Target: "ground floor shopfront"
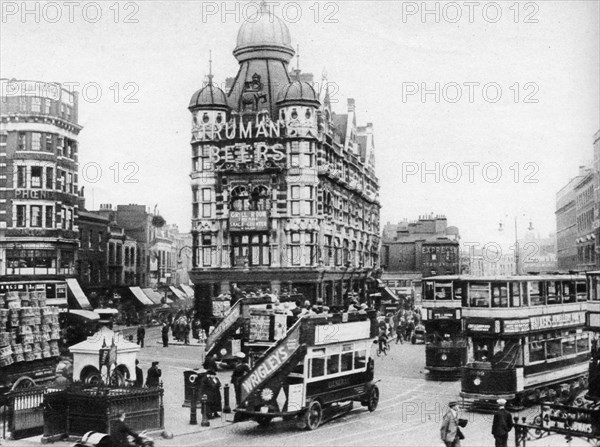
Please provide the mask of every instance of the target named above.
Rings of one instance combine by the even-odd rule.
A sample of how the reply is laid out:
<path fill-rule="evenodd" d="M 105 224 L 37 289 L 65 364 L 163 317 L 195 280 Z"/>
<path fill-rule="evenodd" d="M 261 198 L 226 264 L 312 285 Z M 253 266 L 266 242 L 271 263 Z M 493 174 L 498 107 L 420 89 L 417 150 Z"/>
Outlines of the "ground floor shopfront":
<path fill-rule="evenodd" d="M 268 291 L 281 295 L 301 295 L 312 303 L 321 298 L 326 306 L 346 307 L 351 297 L 355 297 L 364 302 L 368 302 L 370 298 L 370 293 L 375 291 L 375 286 L 369 276 L 371 269 L 350 269 L 329 270 L 309 268 L 303 269 L 277 268 L 263 268 L 197 269 L 190 271 L 190 277 L 195 286 L 195 292 L 196 308 L 203 313 L 207 310 L 203 304 L 222 294 L 230 293 L 233 284 L 246 293 L 259 293 Z"/>

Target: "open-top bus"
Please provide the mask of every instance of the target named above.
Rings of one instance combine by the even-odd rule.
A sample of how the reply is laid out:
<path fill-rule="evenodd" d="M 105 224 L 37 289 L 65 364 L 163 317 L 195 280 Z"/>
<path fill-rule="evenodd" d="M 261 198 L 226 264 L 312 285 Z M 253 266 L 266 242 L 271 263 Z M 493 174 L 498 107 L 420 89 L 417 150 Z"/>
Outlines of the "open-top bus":
<path fill-rule="evenodd" d="M 465 278 L 454 282 L 454 290 L 461 289 L 463 324 L 469 343 L 469 362 L 463 369 L 461 397 L 474 409 L 491 410 L 496 408 L 496 400 L 501 397 L 509 401 L 508 406 L 516 409 L 542 401 L 553 400 L 568 402 L 587 386 L 588 364 L 590 356 L 590 340 L 586 327 L 586 278 L 582 275 L 535 275 L 527 276 L 478 278 Z"/>
<path fill-rule="evenodd" d="M 241 385 L 241 403 L 236 409 L 235 421 L 253 419 L 264 426 L 277 416 L 285 419 L 298 418 L 305 427 L 311 430 L 316 429 L 321 423 L 350 408 L 353 401 L 358 401 L 370 411 L 375 411 L 379 400 L 379 390 L 374 380 L 374 362 L 370 355 L 378 329 L 375 311 L 353 313 L 309 315 L 300 318 L 287 332 L 284 338 L 275 344 L 258 359 L 251 370 L 243 379 Z"/>
<path fill-rule="evenodd" d="M 455 283 L 460 285 L 462 280 L 460 276 L 438 276 L 440 277 L 425 278 L 422 285 L 423 289 L 422 298 L 423 318 L 426 334 L 426 364 L 425 368 L 428 372 L 428 378 L 439 380 L 449 380 L 461 378 L 462 367 L 467 363 L 467 343 L 462 331 L 461 313 L 462 301 L 462 287 L 454 287 Z"/>

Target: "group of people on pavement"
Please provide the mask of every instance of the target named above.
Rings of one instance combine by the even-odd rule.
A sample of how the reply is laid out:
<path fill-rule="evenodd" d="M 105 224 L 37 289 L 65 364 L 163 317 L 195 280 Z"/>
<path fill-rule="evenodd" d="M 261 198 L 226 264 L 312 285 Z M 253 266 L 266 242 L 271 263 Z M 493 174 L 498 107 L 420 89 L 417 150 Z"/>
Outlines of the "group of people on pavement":
<path fill-rule="evenodd" d="M 153 361 L 151 366 L 148 370 L 145 385 L 146 383 L 146 387 L 158 387 L 160 384 L 160 380 L 162 373 L 161 369 L 158 367 L 159 363 L 158 361 Z M 136 359 L 135 364 L 135 378 L 134 385 L 139 388 L 144 387 L 144 377 L 142 368 L 139 365 L 139 360 Z"/>
<path fill-rule="evenodd" d="M 459 418 L 459 401 L 453 401 L 448 404 L 449 408 L 443 419 L 440 431 L 440 436 L 446 447 L 460 447 L 460 441 L 466 437 L 461 429 L 467 426 L 467 420 Z M 491 432 L 495 441 L 495 447 L 507 447 L 508 436 L 514 425 L 511 413 L 507 411 L 505 407 L 507 402 L 505 399 L 497 399 L 498 409 L 494 415 Z"/>

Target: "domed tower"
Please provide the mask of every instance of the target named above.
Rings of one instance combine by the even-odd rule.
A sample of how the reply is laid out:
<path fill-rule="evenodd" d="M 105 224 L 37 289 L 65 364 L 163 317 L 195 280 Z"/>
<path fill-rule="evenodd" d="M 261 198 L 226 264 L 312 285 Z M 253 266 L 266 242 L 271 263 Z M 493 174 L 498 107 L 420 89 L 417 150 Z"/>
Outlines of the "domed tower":
<path fill-rule="evenodd" d="M 288 136 L 306 136 L 310 132 L 312 136 L 316 136 L 317 130 L 317 112 L 320 106 L 320 102 L 314 89 L 309 83 L 297 80 L 286 85 L 279 91 L 276 102 L 278 110 L 278 118 L 285 122 L 288 132 Z"/>
<path fill-rule="evenodd" d="M 225 93 L 218 87 L 212 83 L 213 74 L 209 74 L 209 83 L 204 87 L 193 94 L 188 108 L 192 114 L 192 125 L 195 130 L 198 126 L 214 125 L 212 126 L 224 124 L 228 118 L 229 107 Z"/>
<path fill-rule="evenodd" d="M 238 33 L 236 47 L 232 53 L 240 63 L 240 67 L 232 87 L 228 94 L 228 99 L 231 109 L 237 111 L 242 115 L 264 111 L 268 111 L 272 119 L 276 116 L 276 107 L 275 103 L 276 95 L 280 88 L 290 82 L 287 66 L 295 53 L 292 47 L 290 35 L 287 25 L 270 11 L 263 1 L 258 15 L 249 18 L 241 27 Z"/>

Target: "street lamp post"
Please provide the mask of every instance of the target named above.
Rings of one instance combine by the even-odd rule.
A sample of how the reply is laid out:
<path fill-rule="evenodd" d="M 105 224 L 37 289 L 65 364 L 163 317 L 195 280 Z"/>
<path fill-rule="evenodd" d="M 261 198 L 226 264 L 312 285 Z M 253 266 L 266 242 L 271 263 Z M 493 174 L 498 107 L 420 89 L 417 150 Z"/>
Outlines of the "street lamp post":
<path fill-rule="evenodd" d="M 517 276 L 521 274 L 520 261 L 520 254 L 518 236 L 518 219 L 517 215 L 514 216 L 514 223 L 515 243 L 514 248 L 515 246 L 515 275 Z M 503 224 L 504 223 L 500 222 L 499 227 L 499 231 L 503 231 Z M 533 226 L 530 220 L 528 230 L 533 230 Z M 524 212 L 521 216 L 525 216 Z"/>

